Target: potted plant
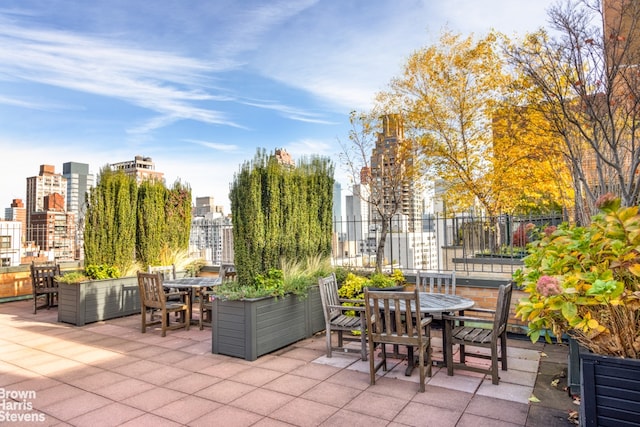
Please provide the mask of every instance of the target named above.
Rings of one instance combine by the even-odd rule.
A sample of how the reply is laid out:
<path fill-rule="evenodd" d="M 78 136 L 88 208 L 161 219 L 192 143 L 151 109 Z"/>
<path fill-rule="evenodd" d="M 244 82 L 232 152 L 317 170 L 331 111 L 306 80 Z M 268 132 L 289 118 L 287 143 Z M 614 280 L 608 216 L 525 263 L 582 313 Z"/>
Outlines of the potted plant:
<path fill-rule="evenodd" d="M 245 285 L 237 281 L 229 281 L 213 288 L 214 298 L 212 302 L 212 352 L 251 360 L 322 331 L 325 325 L 318 286 L 318 277 L 326 275 L 330 272 L 329 259 L 312 258 L 303 263 L 284 263 L 282 269 L 270 268 L 266 274 L 257 274 L 252 284 Z"/>
<path fill-rule="evenodd" d="M 120 271 L 115 267 L 104 265 L 88 265 L 83 272 L 70 272 L 56 278 L 59 289 L 58 321 L 73 324 L 77 326 L 82 326 L 88 323 L 140 313 L 140 302 L 136 276 L 121 277 Z"/>
<path fill-rule="evenodd" d="M 608 193 L 598 200 L 599 212 L 588 226 L 575 226 L 564 224 L 555 229 L 545 230 L 540 239 L 530 244 L 528 256 L 524 258 L 525 268 L 514 273 L 514 280 L 529 296 L 519 301 L 515 313 L 528 323 L 530 339 L 535 342 L 542 336 L 551 342 L 550 331 L 559 341 L 563 336 L 575 339 L 585 350 L 580 353 L 581 366 L 582 422 L 586 425 L 596 425 L 600 416 L 607 416 L 617 421 L 637 420 L 640 415 L 640 389 L 637 384 L 640 379 L 640 280 L 640 216 L 637 206 L 621 208 L 619 199 Z M 599 393 L 606 395 L 603 399 Z"/>

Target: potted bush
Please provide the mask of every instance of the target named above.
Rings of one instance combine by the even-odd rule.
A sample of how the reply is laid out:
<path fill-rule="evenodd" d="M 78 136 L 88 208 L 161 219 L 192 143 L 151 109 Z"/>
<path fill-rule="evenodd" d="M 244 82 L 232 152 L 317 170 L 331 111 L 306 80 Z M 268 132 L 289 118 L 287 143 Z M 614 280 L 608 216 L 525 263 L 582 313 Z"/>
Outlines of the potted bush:
<path fill-rule="evenodd" d="M 247 285 L 236 281 L 230 281 L 214 288 L 214 299 L 212 303 L 212 352 L 251 360 L 322 331 L 325 325 L 319 291 L 317 286 L 319 277 L 328 275 L 331 269 L 329 260 L 316 257 L 305 262 L 293 263 L 284 263 L 282 269 L 270 268 L 266 274 L 257 274 L 252 284 Z"/>
<path fill-rule="evenodd" d="M 640 415 L 640 306 L 640 216 L 637 206 L 621 208 L 619 199 L 608 193 L 598 200 L 599 212 L 588 226 L 573 226 L 564 224 L 555 229 L 547 229 L 539 240 L 530 244 L 528 256 L 524 258 L 525 269 L 515 272 L 514 279 L 529 296 L 518 301 L 516 314 L 528 323 L 531 340 L 535 342 L 543 335 L 547 341 L 551 341 L 548 330 L 559 340 L 567 336 L 575 340 L 586 350 L 581 353 L 581 420 L 586 425 L 598 425 L 598 417 L 605 416 L 617 421 L 637 420 Z"/>
<path fill-rule="evenodd" d="M 136 276 L 121 277 L 120 271 L 115 267 L 104 265 L 88 265 L 83 272 L 70 272 L 56 278 L 59 288 L 58 321 L 73 324 L 77 326 L 82 326 L 88 323 L 140 313 L 140 302 Z"/>

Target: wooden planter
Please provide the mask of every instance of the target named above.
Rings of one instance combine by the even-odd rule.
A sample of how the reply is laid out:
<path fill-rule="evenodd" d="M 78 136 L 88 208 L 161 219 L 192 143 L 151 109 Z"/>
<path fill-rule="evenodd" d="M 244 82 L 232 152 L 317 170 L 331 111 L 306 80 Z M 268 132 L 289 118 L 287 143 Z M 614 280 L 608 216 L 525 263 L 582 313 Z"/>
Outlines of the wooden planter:
<path fill-rule="evenodd" d="M 88 323 L 126 316 L 140 313 L 140 304 L 139 291 L 136 277 L 123 277 L 123 278 L 89 281 L 82 282 L 77 284 L 59 284 L 58 299 L 58 321 L 73 324 L 77 326 L 82 326 Z"/>
<path fill-rule="evenodd" d="M 582 426 L 637 426 L 640 419 L 640 360 L 603 356 L 583 351 L 580 353 L 581 369 L 581 391 L 580 422 Z"/>
<path fill-rule="evenodd" d="M 232 301 L 217 299 L 213 300 L 212 315 L 212 352 L 251 360 L 255 360 L 260 356 L 271 352 L 313 335 L 317 332 L 324 330 L 325 324 L 318 286 L 310 288 L 309 295 L 305 298 L 300 298 L 294 295 L 289 295 L 279 298 L 270 297 L 255 299 Z"/>

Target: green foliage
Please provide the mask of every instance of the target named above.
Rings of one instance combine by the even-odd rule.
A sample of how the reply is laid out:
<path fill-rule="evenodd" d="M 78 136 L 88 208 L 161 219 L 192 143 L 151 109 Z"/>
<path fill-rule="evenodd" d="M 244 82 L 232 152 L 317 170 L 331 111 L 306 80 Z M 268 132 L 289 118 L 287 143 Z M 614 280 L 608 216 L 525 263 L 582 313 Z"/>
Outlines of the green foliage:
<path fill-rule="evenodd" d="M 279 268 L 281 259 L 303 262 L 309 258 L 318 256 L 322 258 L 330 256 L 332 228 L 333 167 L 328 159 L 315 157 L 310 160 L 303 159 L 295 167 L 280 164 L 274 155 L 267 155 L 265 150 L 258 150 L 253 160 L 242 165 L 231 186 L 230 195 L 233 229 L 235 263 L 239 282 L 242 286 L 251 286 L 258 275 L 265 275 L 270 269 Z"/>
<path fill-rule="evenodd" d="M 56 276 L 56 281 L 60 283 L 71 284 L 77 284 L 81 282 L 89 280 L 89 278 L 83 272 L 79 271 L 74 271 L 63 274 L 62 276 Z"/>
<path fill-rule="evenodd" d="M 89 265 L 85 267 L 85 274 L 92 280 L 100 280 L 112 278 L 117 278 L 122 276 L 118 267 L 101 264 L 102 265 Z"/>
<path fill-rule="evenodd" d="M 351 299 L 364 299 L 364 288 L 368 287 L 379 288 L 386 288 L 404 285 L 405 281 L 404 276 L 400 270 L 394 270 L 391 276 L 385 274 L 376 272 L 367 277 L 349 272 L 346 277 L 342 285 L 339 289 L 339 294 L 340 298 Z"/>
<path fill-rule="evenodd" d="M 319 277 L 328 275 L 331 271 L 329 258 L 316 256 L 304 261 L 282 261 L 282 269 L 271 269 L 265 274 L 259 274 L 251 284 L 245 285 L 238 282 L 226 282 L 215 288 L 214 293 L 229 300 L 235 300 L 273 296 L 278 297 L 291 293 L 303 298 L 307 295 L 309 287 L 317 285 Z"/>
<path fill-rule="evenodd" d="M 84 234 L 85 264 L 101 264 L 117 266 L 122 271 L 131 271 L 147 265 L 159 265 L 163 251 L 187 251 L 191 224 L 191 192 L 188 186 L 177 182 L 168 190 L 162 182 L 154 181 L 144 181 L 138 186 L 134 178 L 126 175 L 121 171 L 114 172 L 107 166 L 101 170 L 97 186 L 90 191 L 87 202 L 87 210 Z"/>
<path fill-rule="evenodd" d="M 525 270 L 518 270 L 514 275 L 515 280 L 529 295 L 519 301 L 516 314 L 529 325 L 529 336 L 536 342 L 544 330 L 550 330 L 559 338 L 564 334 L 569 334 L 595 353 L 634 358 L 640 357 L 640 251 L 640 217 L 637 206 L 620 208 L 619 201 L 604 200 L 601 206 L 602 212 L 592 218 L 591 224 L 586 227 L 563 225 L 529 245 L 529 255 L 524 258 Z"/>

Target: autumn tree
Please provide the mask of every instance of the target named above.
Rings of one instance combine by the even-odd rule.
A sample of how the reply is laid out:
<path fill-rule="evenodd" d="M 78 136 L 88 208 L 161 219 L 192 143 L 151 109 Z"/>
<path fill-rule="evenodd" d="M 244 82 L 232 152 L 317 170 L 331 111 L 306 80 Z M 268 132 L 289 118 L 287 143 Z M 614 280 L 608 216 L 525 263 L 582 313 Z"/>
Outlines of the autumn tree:
<path fill-rule="evenodd" d="M 522 100 L 516 88 L 517 77 L 507 65 L 503 50 L 508 41 L 503 35 L 493 32 L 477 40 L 472 36 L 465 37 L 444 31 L 438 43 L 416 51 L 407 61 L 402 76 L 392 80 L 388 91 L 379 94 L 378 101 L 382 109 L 395 109 L 405 112 L 408 130 L 419 146 L 425 174 L 438 177 L 446 189 L 444 197 L 452 211 L 461 211 L 476 207 L 490 219 L 494 247 L 500 244 L 501 238 L 497 224 L 498 214 L 518 211 L 532 202 L 532 197 L 544 193 L 552 199 L 548 201 L 549 206 L 561 203 L 556 197 L 559 193 L 549 173 L 530 174 L 525 171 L 544 167 L 539 161 L 541 157 L 554 154 L 540 148 L 543 140 L 530 131 L 526 124 L 528 111 L 522 107 Z M 524 190 L 536 188 L 527 195 Z"/>
<path fill-rule="evenodd" d="M 375 270 L 381 272 L 384 260 L 384 250 L 392 219 L 396 214 L 403 213 L 403 196 L 412 191 L 419 192 L 423 186 L 416 167 L 417 161 L 417 153 L 411 140 L 404 138 L 404 117 L 399 114 L 386 114 L 381 112 L 361 113 L 353 111 L 350 115 L 349 143 L 340 142 L 342 151 L 340 155 L 342 163 L 349 175 L 352 186 L 353 195 L 366 202 L 371 213 L 371 220 L 380 228 L 379 238 L 377 242 Z"/>
<path fill-rule="evenodd" d="M 595 203 L 599 196 L 607 192 L 615 192 L 626 206 L 637 204 L 640 189 L 638 179 L 640 160 L 640 145 L 637 139 L 637 128 L 640 124 L 640 74 L 637 70 L 640 60 L 640 3 L 635 1 L 608 1 L 605 11 L 601 2 L 596 0 L 583 0 L 556 4 L 548 11 L 552 32 L 541 30 L 528 36 L 522 44 L 512 47 L 509 52 L 511 61 L 529 80 L 530 85 L 536 89 L 529 104 L 539 110 L 563 144 L 562 152 L 570 168 L 575 195 L 575 220 L 579 223 L 588 223 L 591 215 L 596 212 Z"/>

